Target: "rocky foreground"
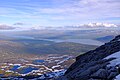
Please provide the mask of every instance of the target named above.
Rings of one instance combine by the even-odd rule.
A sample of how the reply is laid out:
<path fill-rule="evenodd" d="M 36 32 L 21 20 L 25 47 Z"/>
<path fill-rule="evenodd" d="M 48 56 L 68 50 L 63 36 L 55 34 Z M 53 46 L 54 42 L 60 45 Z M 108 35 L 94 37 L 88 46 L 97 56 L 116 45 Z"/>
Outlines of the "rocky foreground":
<path fill-rule="evenodd" d="M 103 45 L 99 47 L 94 50 L 92 50 L 84 54 L 77 57 L 76 58 L 76 62 L 72 64 L 62 77 L 55 79 L 58 80 L 120 80 L 119 73 L 120 75 L 120 35 L 118 36 L 117 36 L 112 40 L 110 42 L 106 43 Z M 112 57 L 109 57 L 110 56 Z"/>

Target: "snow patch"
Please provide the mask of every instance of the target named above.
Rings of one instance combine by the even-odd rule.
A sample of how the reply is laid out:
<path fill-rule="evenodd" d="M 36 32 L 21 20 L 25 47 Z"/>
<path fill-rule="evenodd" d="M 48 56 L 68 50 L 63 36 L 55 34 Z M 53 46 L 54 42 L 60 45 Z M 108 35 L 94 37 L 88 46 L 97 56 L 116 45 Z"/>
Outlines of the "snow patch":
<path fill-rule="evenodd" d="M 117 77 L 116 75 L 116 79 L 113 80 L 120 80 L 120 73 Z"/>
<path fill-rule="evenodd" d="M 111 55 L 106 57 L 105 59 L 113 58 L 117 58 L 115 59 L 109 62 L 111 63 L 108 65 L 113 66 L 120 64 L 120 51 L 118 52 L 117 52 L 113 54 L 111 54 Z"/>
<path fill-rule="evenodd" d="M 52 67 L 53 69 L 57 67 L 60 67 L 62 65 L 57 65 Z"/>

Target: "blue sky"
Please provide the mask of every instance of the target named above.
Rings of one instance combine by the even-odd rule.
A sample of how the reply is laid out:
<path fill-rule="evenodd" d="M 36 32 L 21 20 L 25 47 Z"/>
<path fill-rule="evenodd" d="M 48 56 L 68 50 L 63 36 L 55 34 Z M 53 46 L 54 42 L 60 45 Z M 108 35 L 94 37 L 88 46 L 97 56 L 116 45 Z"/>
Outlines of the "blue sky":
<path fill-rule="evenodd" d="M 75 25 L 87 23 L 92 22 L 103 22 L 110 23 L 119 24 L 120 20 L 120 0 L 0 0 L 0 24 L 4 24 L 14 26 L 19 26 L 23 28 L 28 28 L 36 26 L 60 26 L 71 25 Z M 17 25 L 14 25 L 15 24 Z"/>

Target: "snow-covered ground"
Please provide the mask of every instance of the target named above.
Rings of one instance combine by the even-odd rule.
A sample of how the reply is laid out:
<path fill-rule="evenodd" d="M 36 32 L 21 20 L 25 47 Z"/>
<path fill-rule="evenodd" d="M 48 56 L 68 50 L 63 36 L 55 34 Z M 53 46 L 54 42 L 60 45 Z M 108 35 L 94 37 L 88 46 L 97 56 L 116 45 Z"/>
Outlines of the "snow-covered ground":
<path fill-rule="evenodd" d="M 40 75 L 42 76 L 38 78 L 40 79 L 51 78 L 61 76 L 67 71 L 64 69 L 60 69 L 62 70 L 57 70 L 53 72 L 46 74 L 47 77 L 44 76 L 46 75 Z"/>
<path fill-rule="evenodd" d="M 113 58 L 117 58 L 111 61 L 110 62 L 110 66 L 114 66 L 120 64 L 120 51 L 118 52 L 117 52 L 105 58 L 106 59 Z"/>
<path fill-rule="evenodd" d="M 116 79 L 113 80 L 120 80 L 120 73 L 117 77 L 116 75 Z"/>

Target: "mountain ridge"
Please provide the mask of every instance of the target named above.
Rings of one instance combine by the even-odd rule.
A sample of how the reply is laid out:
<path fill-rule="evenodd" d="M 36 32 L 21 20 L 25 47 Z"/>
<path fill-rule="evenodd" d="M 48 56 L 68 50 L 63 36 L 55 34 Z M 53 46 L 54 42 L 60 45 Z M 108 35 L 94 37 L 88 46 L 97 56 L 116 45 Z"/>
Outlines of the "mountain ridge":
<path fill-rule="evenodd" d="M 106 66 L 110 63 L 108 62 L 114 60 L 114 58 L 107 59 L 103 59 L 106 57 L 116 52 L 120 51 L 120 35 L 117 36 L 112 40 L 110 42 L 106 43 L 103 45 L 99 47 L 94 50 L 92 50 L 84 54 L 77 57 L 76 58 L 76 62 L 71 65 L 65 73 L 65 78 L 66 76 L 67 80 L 94 80 L 98 79 L 103 80 L 111 80 L 115 78 L 115 75 L 116 77 L 119 73 L 117 71 L 116 67 L 117 65 L 112 66 L 110 67 L 114 68 L 115 72 L 114 70 L 114 76 L 113 74 L 112 76 L 113 72 L 107 69 L 108 67 Z M 104 76 L 101 76 L 102 74 L 105 75 L 105 71 L 108 75 Z M 97 74 L 97 78 L 96 76 Z"/>
<path fill-rule="evenodd" d="M 109 23 L 101 23 L 95 22 L 97 23 L 90 23 L 81 25 L 81 26 L 94 27 L 119 27 L 117 25 Z"/>

